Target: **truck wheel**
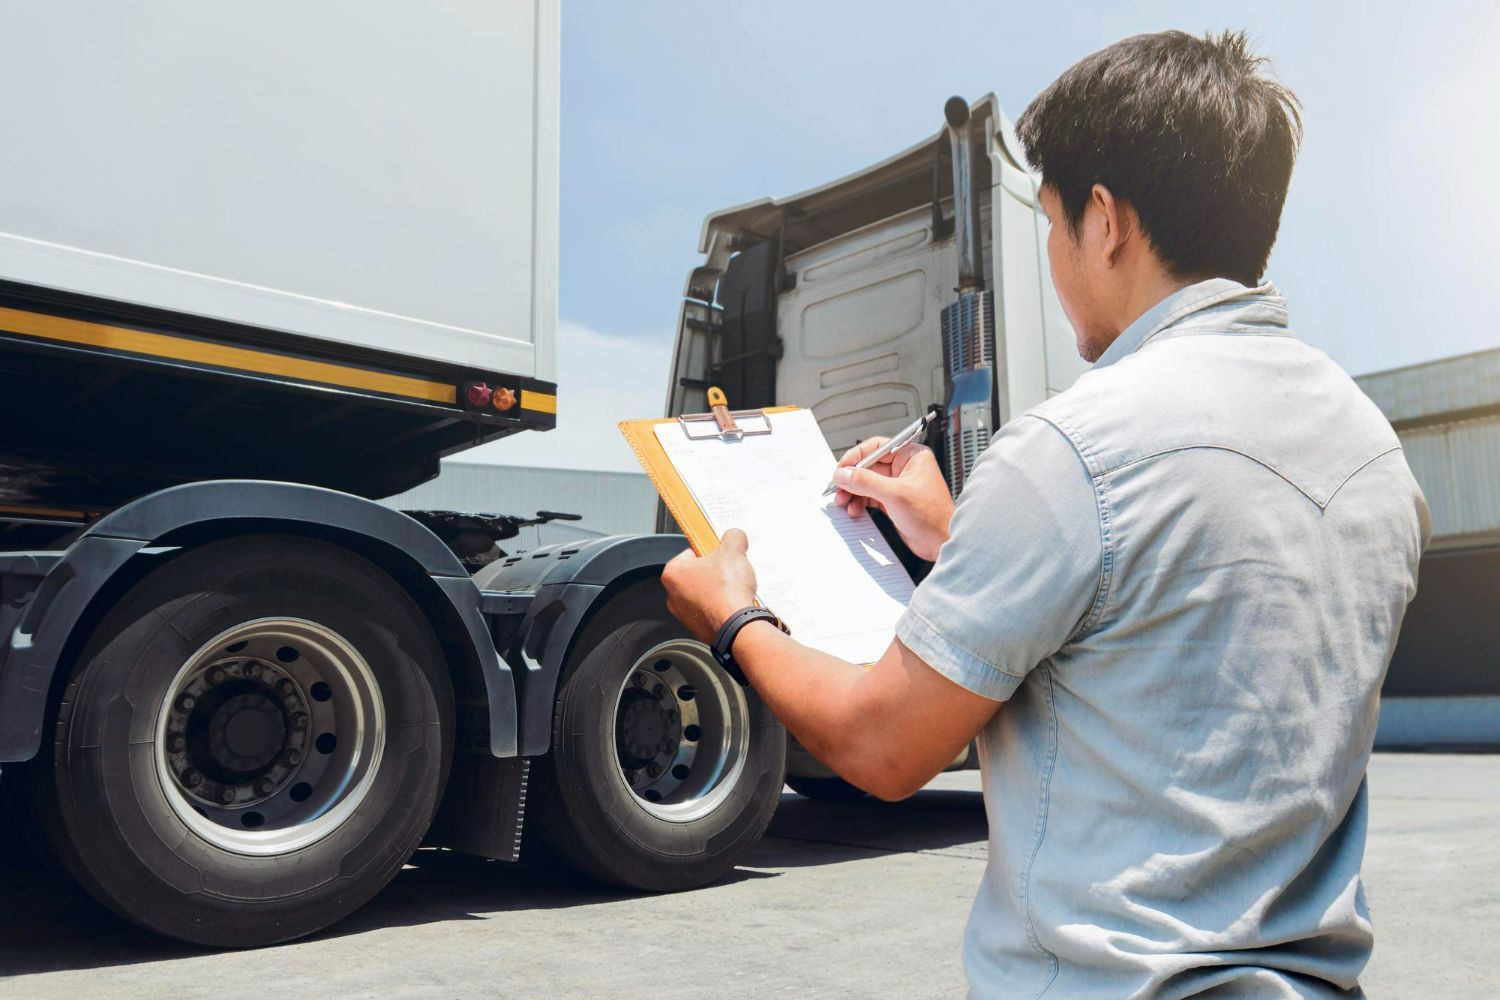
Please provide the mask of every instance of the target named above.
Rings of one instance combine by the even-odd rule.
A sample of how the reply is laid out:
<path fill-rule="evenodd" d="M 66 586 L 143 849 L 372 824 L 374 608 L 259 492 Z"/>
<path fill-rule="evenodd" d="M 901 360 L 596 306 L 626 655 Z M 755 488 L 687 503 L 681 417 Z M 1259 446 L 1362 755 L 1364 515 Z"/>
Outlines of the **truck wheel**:
<path fill-rule="evenodd" d="M 186 552 L 141 581 L 107 614 L 77 660 L 58 710 L 44 793 L 45 812 L 63 861 L 82 884 L 106 905 L 145 928 L 183 940 L 218 947 L 254 947 L 303 936 L 345 917 L 387 884 L 417 846 L 430 823 L 451 758 L 453 699 L 444 657 L 425 618 L 406 593 L 376 566 L 336 546 L 303 538 L 262 536 L 218 542 Z"/>
<path fill-rule="evenodd" d="M 785 783 L 800 795 L 813 800 L 836 802 L 857 800 L 866 796 L 865 791 L 838 777 L 826 778 L 798 777 L 789 775 Z"/>
<path fill-rule="evenodd" d="M 761 701 L 725 674 L 703 644 L 691 638 L 666 609 L 665 594 L 657 579 L 631 585 L 617 594 L 586 628 L 567 664 L 554 716 L 553 751 L 539 760 L 527 819 L 532 835 L 545 841 L 545 849 L 584 874 L 608 883 L 651 891 L 674 891 L 705 885 L 727 874 L 759 839 L 777 806 L 785 769 L 785 731 Z"/>

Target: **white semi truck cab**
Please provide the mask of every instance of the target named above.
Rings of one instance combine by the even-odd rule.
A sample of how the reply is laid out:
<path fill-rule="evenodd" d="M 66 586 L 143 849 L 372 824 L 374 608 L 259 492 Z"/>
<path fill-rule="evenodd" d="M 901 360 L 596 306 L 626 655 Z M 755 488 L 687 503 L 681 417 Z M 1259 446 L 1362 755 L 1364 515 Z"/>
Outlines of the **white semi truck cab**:
<path fill-rule="evenodd" d="M 308 934 L 346 915 L 383 887 L 421 842 L 513 861 L 532 848 L 604 881 L 659 892 L 716 880 L 759 838 L 780 796 L 787 743 L 781 727 L 667 613 L 658 575 L 683 539 L 642 534 L 507 554 L 519 524 L 555 516 L 393 511 L 374 502 L 436 475 L 440 457 L 487 440 L 554 427 L 559 13 L 552 0 L 507 3 L 312 5 L 276 0 L 251 6 L 156 1 L 125 5 L 11 4 L 0 11 L 0 135 L 0 824 L 0 835 L 20 835 L 118 913 L 159 933 L 214 946 L 255 946 Z"/>
<path fill-rule="evenodd" d="M 874 166 L 788 198 L 764 198 L 708 215 L 699 241 L 704 260 L 688 276 L 667 395 L 667 415 L 704 411 L 707 386 L 722 386 L 736 409 L 795 403 L 812 410 L 836 455 L 870 435 L 891 435 L 931 408 L 943 415 L 930 426 L 929 438 L 955 496 L 997 427 L 1070 385 L 1087 368 L 1053 288 L 1046 257 L 1047 221 L 1037 199 L 1039 179 L 1025 168 L 1018 139 L 993 94 L 972 104 L 954 97 L 933 117 L 946 123 L 940 131 Z M 788 783 L 806 795 L 837 798 L 860 794 L 792 742 Z M 927 569 L 886 530 L 910 570 L 918 576 Z M 978 766 L 975 756 L 966 750 L 953 766 Z M 662 511 L 658 529 L 671 527 Z"/>

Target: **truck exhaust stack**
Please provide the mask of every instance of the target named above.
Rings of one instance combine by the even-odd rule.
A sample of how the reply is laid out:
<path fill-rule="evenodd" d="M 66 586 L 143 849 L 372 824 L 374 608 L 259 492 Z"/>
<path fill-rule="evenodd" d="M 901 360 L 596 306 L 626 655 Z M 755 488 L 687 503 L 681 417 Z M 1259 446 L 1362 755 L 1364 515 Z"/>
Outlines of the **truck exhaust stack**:
<path fill-rule="evenodd" d="M 946 388 L 946 421 L 945 469 L 951 492 L 956 498 L 998 424 L 995 370 L 996 349 L 993 292 L 985 288 L 979 198 L 975 181 L 969 105 L 962 97 L 948 99 L 944 109 L 951 149 L 954 186 L 953 204 L 958 263 L 957 299 L 943 309 L 941 320 Z"/>
<path fill-rule="evenodd" d="M 958 289 L 960 293 L 984 289 L 982 247 L 981 243 L 979 205 L 973 177 L 973 155 L 969 124 L 971 114 L 964 98 L 954 96 L 945 103 L 944 111 L 952 156 L 955 233 L 959 256 L 959 272 Z"/>

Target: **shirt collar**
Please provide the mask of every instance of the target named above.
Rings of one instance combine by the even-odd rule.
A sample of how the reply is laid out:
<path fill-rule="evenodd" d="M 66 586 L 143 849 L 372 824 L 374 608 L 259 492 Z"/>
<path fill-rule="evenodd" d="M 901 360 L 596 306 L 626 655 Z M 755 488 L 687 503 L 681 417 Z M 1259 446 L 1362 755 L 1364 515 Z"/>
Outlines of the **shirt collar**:
<path fill-rule="evenodd" d="M 1227 305 L 1237 315 L 1224 325 L 1229 326 L 1243 314 L 1244 318 L 1268 323 L 1284 332 L 1287 324 L 1285 302 L 1272 282 L 1267 282 L 1257 287 L 1248 287 L 1228 278 L 1213 278 L 1186 286 L 1168 296 L 1149 309 L 1128 326 L 1094 363 L 1094 368 L 1104 368 L 1133 353 L 1154 337 L 1195 314 L 1216 306 Z"/>

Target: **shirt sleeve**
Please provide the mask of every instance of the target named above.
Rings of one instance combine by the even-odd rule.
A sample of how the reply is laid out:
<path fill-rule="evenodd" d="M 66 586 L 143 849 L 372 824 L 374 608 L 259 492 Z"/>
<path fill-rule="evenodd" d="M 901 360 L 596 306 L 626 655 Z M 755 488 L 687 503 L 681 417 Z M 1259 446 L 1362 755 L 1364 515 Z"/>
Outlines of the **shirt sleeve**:
<path fill-rule="evenodd" d="M 1005 425 L 979 460 L 958 501 L 947 542 L 898 623 L 896 633 L 901 642 L 939 673 L 981 696 L 999 701 L 1009 698 L 1028 673 L 1072 638 L 1102 596 L 1105 539 L 1093 482 L 1073 445 L 1056 427 L 1042 419 L 1025 415 Z"/>

